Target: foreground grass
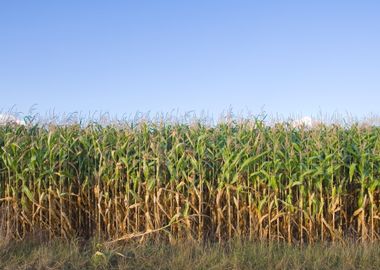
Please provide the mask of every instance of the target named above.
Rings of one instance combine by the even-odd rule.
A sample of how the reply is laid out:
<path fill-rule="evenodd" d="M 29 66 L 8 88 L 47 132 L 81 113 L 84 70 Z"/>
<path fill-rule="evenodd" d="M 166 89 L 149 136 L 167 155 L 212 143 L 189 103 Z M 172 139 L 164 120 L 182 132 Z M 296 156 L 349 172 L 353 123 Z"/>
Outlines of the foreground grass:
<path fill-rule="evenodd" d="M 0 243 L 0 269 L 146 269 L 282 269 L 380 269 L 380 244 L 357 244 L 353 243 L 325 244 L 315 244 L 303 247 L 292 245 L 283 244 L 236 241 L 225 244 L 214 244 L 202 245 L 191 242 L 184 242 L 175 244 L 153 243 L 138 244 L 134 243 L 112 245 L 100 244 L 95 241 L 82 242 L 78 241 L 55 240 L 50 242 L 38 240 L 34 238 L 18 242 Z"/>

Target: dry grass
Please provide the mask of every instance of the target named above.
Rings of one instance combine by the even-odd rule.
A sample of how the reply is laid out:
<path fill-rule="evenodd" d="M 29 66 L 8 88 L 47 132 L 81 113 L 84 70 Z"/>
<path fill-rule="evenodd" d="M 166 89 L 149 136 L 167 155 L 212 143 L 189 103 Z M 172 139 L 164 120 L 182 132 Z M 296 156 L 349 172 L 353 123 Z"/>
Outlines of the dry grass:
<path fill-rule="evenodd" d="M 162 242 L 154 242 L 119 244 L 110 246 L 93 241 L 83 242 L 71 240 L 56 239 L 50 242 L 36 237 L 18 242 L 13 242 L 0 246 L 0 268 L 5 270 L 24 269 L 34 270 L 41 269 L 164 269 L 181 269 L 185 270 L 208 269 L 320 269 L 380 269 L 380 244 L 356 244 L 352 242 L 348 242 L 337 244 L 318 244 L 299 246 L 294 245 L 244 241 L 232 241 L 221 244 L 200 244 L 193 242 L 185 242 L 174 244 L 169 244 Z"/>

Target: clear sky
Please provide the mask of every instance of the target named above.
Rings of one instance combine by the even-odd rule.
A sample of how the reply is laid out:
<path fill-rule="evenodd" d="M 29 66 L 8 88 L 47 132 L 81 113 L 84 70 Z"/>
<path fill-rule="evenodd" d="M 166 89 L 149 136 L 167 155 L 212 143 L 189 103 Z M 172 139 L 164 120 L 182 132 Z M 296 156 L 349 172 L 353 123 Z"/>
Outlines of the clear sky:
<path fill-rule="evenodd" d="M 259 112 L 263 109 L 270 114 L 288 115 L 292 114 L 345 113 L 361 116 L 371 113 L 380 114 L 380 1 L 321 0 L 235 1 L 163 1 L 80 1 L 22 1 L 0 1 L 0 109 L 6 110 L 15 105 L 17 110 L 26 113 L 34 103 L 37 112 L 42 113 L 53 110 L 58 113 L 100 111 L 116 115 L 129 114 L 137 111 L 168 112 L 174 110 L 199 112 L 203 110 L 215 116 L 230 107 L 235 111 Z"/>

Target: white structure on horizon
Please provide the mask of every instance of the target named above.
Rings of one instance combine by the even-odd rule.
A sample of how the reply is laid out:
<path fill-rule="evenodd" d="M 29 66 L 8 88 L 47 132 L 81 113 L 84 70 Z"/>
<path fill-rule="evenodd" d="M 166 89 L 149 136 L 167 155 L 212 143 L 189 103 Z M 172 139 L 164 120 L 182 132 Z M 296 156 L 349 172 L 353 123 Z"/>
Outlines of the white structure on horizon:
<path fill-rule="evenodd" d="M 316 121 L 309 116 L 305 116 L 301 118 L 293 121 L 291 123 L 293 128 L 303 127 L 310 128 L 314 126 L 320 122 L 318 121 Z"/>
<path fill-rule="evenodd" d="M 24 121 L 19 119 L 13 115 L 9 114 L 0 114 L 0 126 L 5 125 L 9 123 L 19 125 L 25 125 L 25 123 Z"/>

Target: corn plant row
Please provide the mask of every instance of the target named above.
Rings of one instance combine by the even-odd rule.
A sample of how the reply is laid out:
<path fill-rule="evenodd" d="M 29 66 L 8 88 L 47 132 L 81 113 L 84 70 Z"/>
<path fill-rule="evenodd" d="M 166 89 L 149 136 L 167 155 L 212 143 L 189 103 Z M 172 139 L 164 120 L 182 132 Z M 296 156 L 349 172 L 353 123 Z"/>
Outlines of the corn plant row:
<path fill-rule="evenodd" d="M 190 124 L 162 122 L 143 122 L 119 126 L 90 124 L 84 127 L 76 124 L 64 125 L 6 126 L 0 127 L 0 227 L 10 237 L 20 239 L 36 231 L 46 231 L 52 237 L 90 237 L 97 236 L 116 241 L 136 238 L 209 240 L 222 241 L 238 237 L 285 242 L 341 241 L 347 238 L 354 238 L 360 241 L 375 241 L 380 239 L 380 128 L 355 125 L 348 127 L 320 125 L 312 128 L 294 128 L 287 124 L 268 126 L 257 120 L 222 122 L 214 126 L 197 122 Z"/>

